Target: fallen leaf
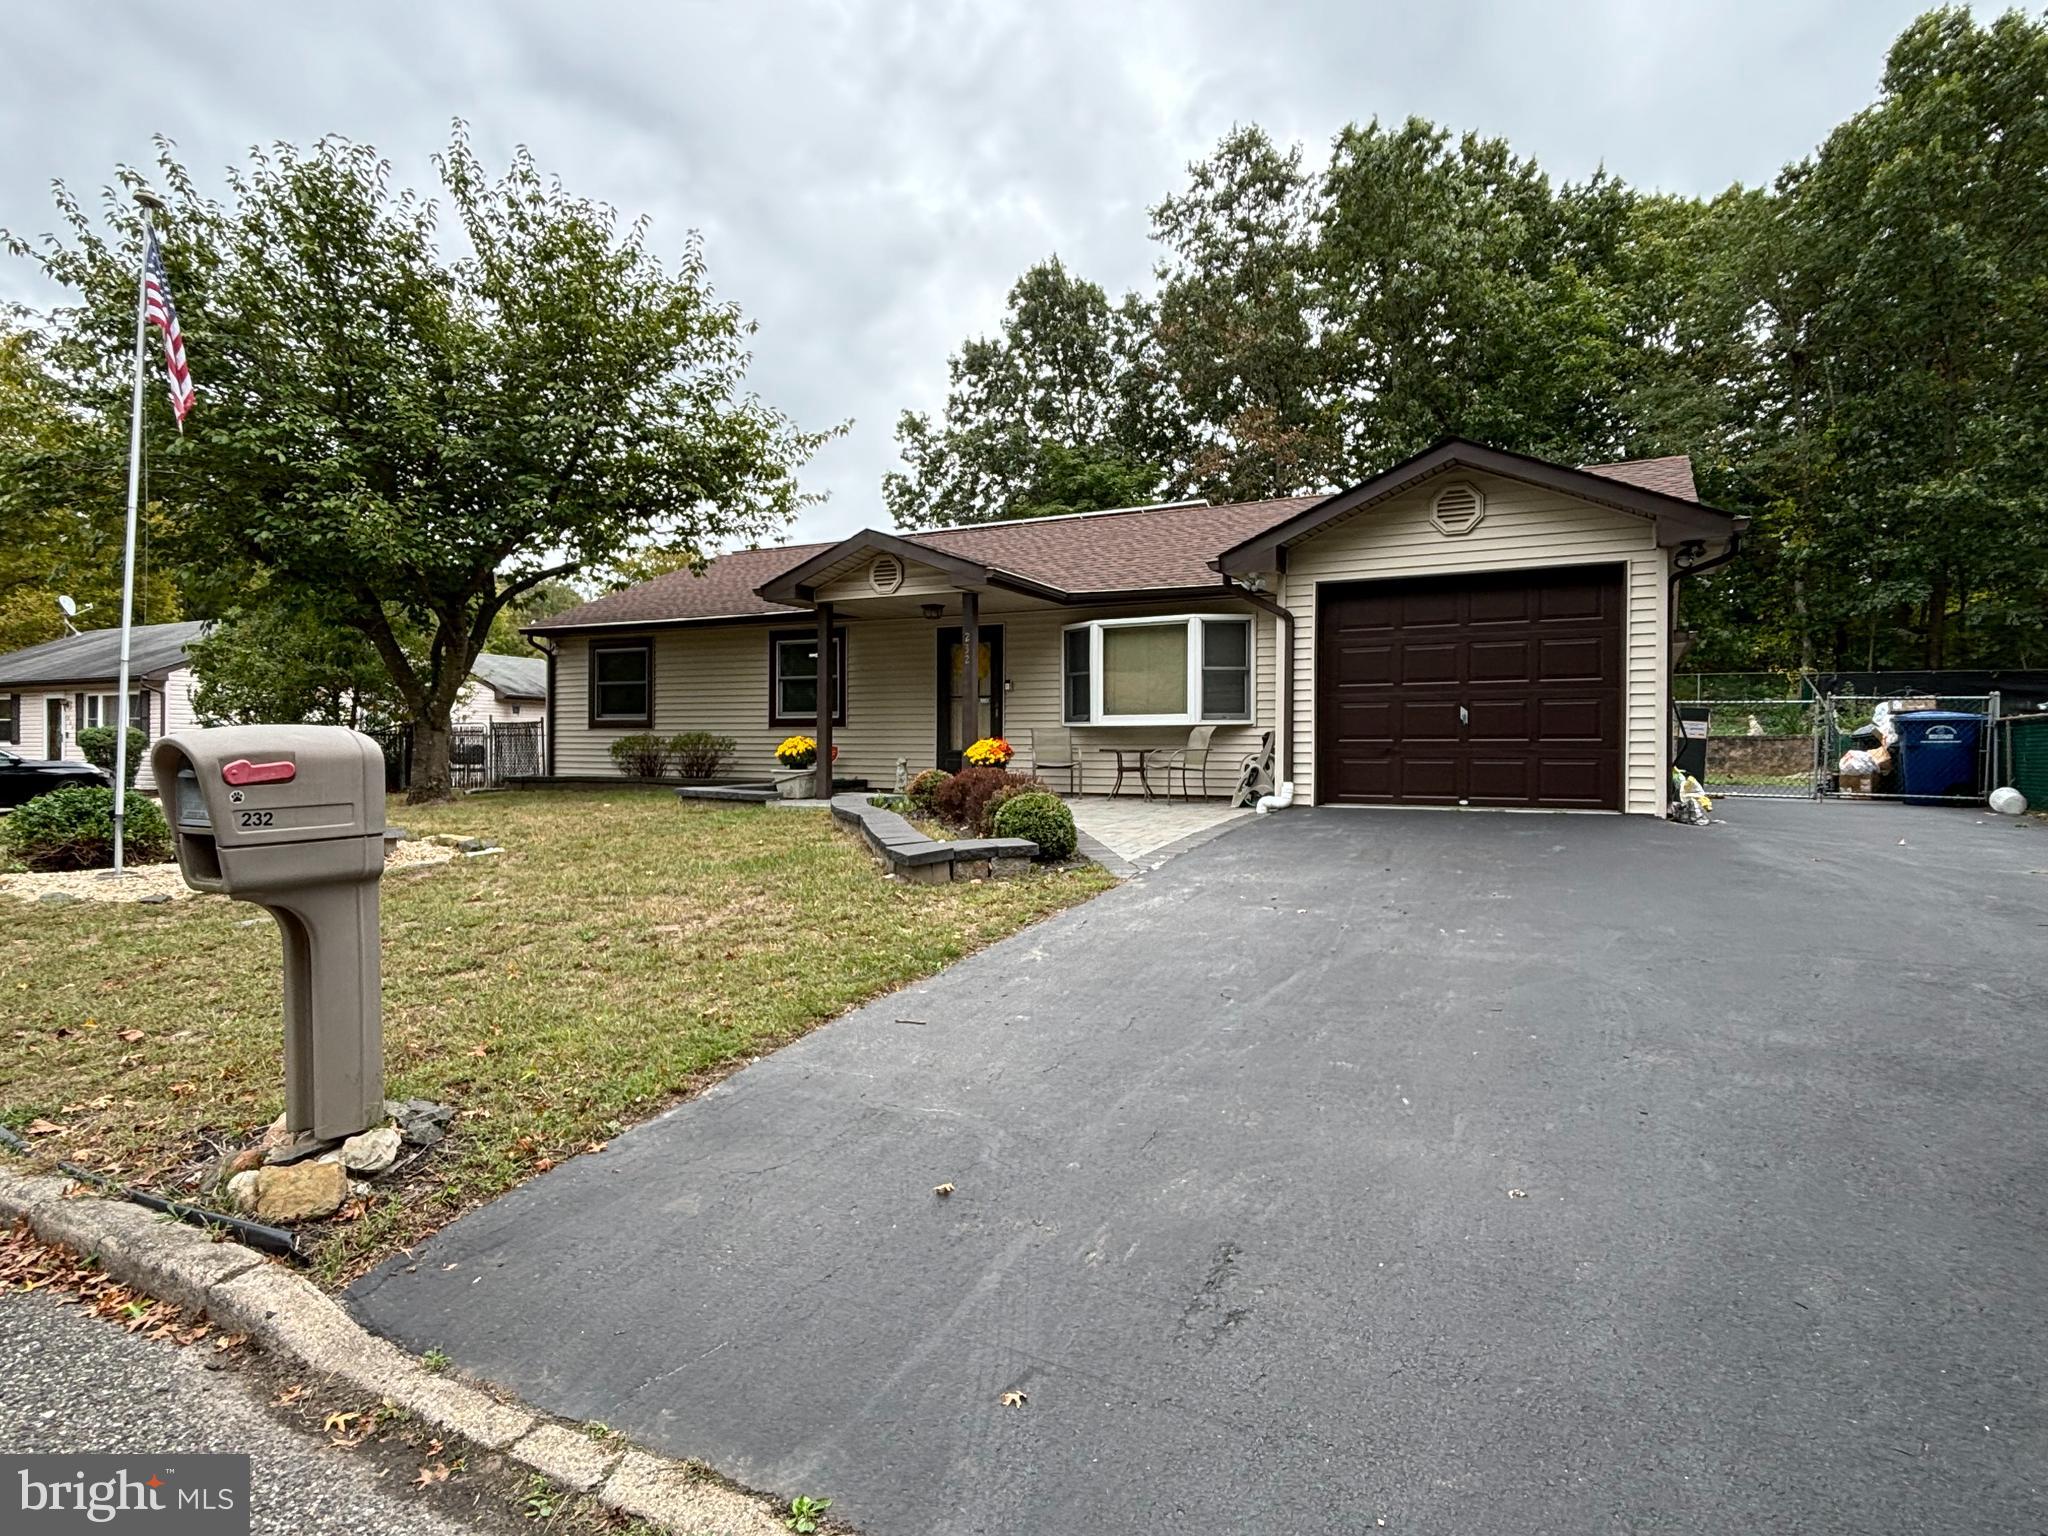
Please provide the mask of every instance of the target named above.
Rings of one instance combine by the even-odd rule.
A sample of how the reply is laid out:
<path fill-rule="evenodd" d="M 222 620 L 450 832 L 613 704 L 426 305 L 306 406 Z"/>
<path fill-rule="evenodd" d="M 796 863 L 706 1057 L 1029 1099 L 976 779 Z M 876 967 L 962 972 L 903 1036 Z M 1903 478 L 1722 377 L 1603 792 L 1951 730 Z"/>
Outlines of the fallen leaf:
<path fill-rule="evenodd" d="M 587 1142 L 583 1149 L 586 1154 L 600 1153 L 605 1150 L 608 1144 L 605 1140 Z"/>
<path fill-rule="evenodd" d="M 296 1382 L 285 1386 L 272 1402 L 272 1407 L 284 1407 L 295 1403 L 305 1396 L 307 1390 L 304 1384 Z"/>
<path fill-rule="evenodd" d="M 939 1197 L 946 1197 L 955 1192 L 956 1186 L 951 1182 L 945 1182 L 934 1187 L 933 1194 Z"/>
<path fill-rule="evenodd" d="M 131 1028 L 117 1032 L 117 1038 L 128 1043 L 136 1043 L 146 1038 L 146 1032 L 139 1028 Z"/>
<path fill-rule="evenodd" d="M 439 1455 L 443 1449 L 444 1441 L 438 1438 L 432 1438 L 428 1441 L 427 1448 L 429 1455 Z"/>
<path fill-rule="evenodd" d="M 331 1412 L 323 1422 L 323 1430 L 345 1432 L 349 1424 L 361 1418 L 360 1412 Z"/>
<path fill-rule="evenodd" d="M 1001 1406 L 1008 1407 L 1019 1407 L 1025 1405 L 1027 1398 L 1027 1394 L 1020 1390 L 1013 1389 L 1004 1392 L 1000 1399 Z"/>
<path fill-rule="evenodd" d="M 472 1057 L 481 1059 L 486 1057 L 488 1053 L 488 1049 L 486 1045 L 481 1043 L 472 1047 L 468 1053 Z"/>
<path fill-rule="evenodd" d="M 450 1474 L 448 1466 L 443 1463 L 436 1463 L 421 1467 L 412 1485 L 418 1489 L 445 1482 Z"/>
<path fill-rule="evenodd" d="M 216 1338 L 214 1347 L 219 1351 L 225 1351 L 237 1348 L 246 1342 L 246 1334 L 229 1334 Z"/>
<path fill-rule="evenodd" d="M 69 1128 L 43 1118 L 38 1118 L 31 1121 L 24 1129 L 26 1134 L 39 1136 L 53 1134 L 64 1134 Z"/>

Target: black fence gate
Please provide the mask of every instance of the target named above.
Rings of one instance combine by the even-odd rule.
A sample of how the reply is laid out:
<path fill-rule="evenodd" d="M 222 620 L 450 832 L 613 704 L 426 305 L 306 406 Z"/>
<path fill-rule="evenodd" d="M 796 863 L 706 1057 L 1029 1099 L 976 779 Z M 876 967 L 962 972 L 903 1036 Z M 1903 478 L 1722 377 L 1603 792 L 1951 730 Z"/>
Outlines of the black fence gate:
<path fill-rule="evenodd" d="M 452 788 L 467 790 L 495 787 L 509 778 L 538 776 L 542 772 L 543 728 L 539 721 L 455 726 L 450 735 L 450 779 Z M 397 793 L 411 788 L 414 763 L 413 732 L 409 726 L 368 732 L 383 747 L 386 764 L 386 792 Z"/>

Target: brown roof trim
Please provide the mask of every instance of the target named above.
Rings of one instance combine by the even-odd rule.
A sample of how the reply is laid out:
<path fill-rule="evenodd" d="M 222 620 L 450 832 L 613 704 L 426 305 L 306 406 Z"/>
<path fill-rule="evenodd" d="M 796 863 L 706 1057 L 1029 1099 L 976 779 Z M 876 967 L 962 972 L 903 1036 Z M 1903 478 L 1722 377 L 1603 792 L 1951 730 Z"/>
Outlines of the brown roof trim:
<path fill-rule="evenodd" d="M 684 618 L 619 620 L 570 625 L 540 624 L 522 627 L 518 632 L 526 636 L 599 637 L 611 634 L 633 634 L 645 631 L 770 623 L 787 625 L 802 620 L 806 612 L 801 608 L 791 607 L 773 611 L 725 615 L 693 616 Z"/>
<path fill-rule="evenodd" d="M 864 550 L 893 554 L 900 559 L 919 562 L 977 590 L 989 584 L 995 573 L 986 566 L 880 530 L 864 529 L 828 547 L 753 590 L 764 600 L 804 605 L 813 599 L 813 581 Z"/>
<path fill-rule="evenodd" d="M 1578 468 L 1451 437 L 1348 490 L 1337 493 L 1248 540 L 1226 549 L 1210 565 L 1222 573 L 1241 574 L 1273 568 L 1279 550 L 1347 515 L 1390 498 L 1454 467 L 1515 479 L 1653 520 L 1658 525 L 1660 542 L 1678 543 L 1686 537 L 1723 539 L 1738 531 L 1743 520 L 1720 509 L 1653 491 Z M 1666 524 L 1676 536 L 1666 538 Z"/>

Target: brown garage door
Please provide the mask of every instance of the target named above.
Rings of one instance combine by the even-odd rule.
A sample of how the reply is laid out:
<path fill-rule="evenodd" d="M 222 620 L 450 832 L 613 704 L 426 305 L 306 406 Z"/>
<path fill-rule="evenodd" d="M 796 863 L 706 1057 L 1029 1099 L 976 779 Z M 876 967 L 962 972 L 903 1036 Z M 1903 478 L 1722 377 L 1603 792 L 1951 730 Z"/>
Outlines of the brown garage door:
<path fill-rule="evenodd" d="M 1320 586 L 1317 593 L 1317 802 L 1383 803 L 1621 809 L 1623 751 L 1623 587 L 1620 567 L 1588 567 Z"/>

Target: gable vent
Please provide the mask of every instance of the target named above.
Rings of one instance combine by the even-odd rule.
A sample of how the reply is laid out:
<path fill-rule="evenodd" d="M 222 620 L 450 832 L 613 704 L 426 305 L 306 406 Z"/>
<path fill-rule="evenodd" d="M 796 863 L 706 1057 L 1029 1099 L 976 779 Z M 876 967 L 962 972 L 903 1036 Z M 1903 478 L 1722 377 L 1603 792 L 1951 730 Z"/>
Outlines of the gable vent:
<path fill-rule="evenodd" d="M 903 586 L 905 573 L 903 563 L 896 557 L 889 554 L 881 554 L 874 559 L 868 568 L 868 578 L 871 589 L 879 595 L 892 595 Z"/>
<path fill-rule="evenodd" d="M 1446 488 L 1438 494 L 1434 502 L 1431 523 L 1444 536 L 1457 536 L 1469 533 L 1481 522 L 1484 514 L 1484 496 L 1476 487 L 1467 483 L 1459 483 Z"/>

